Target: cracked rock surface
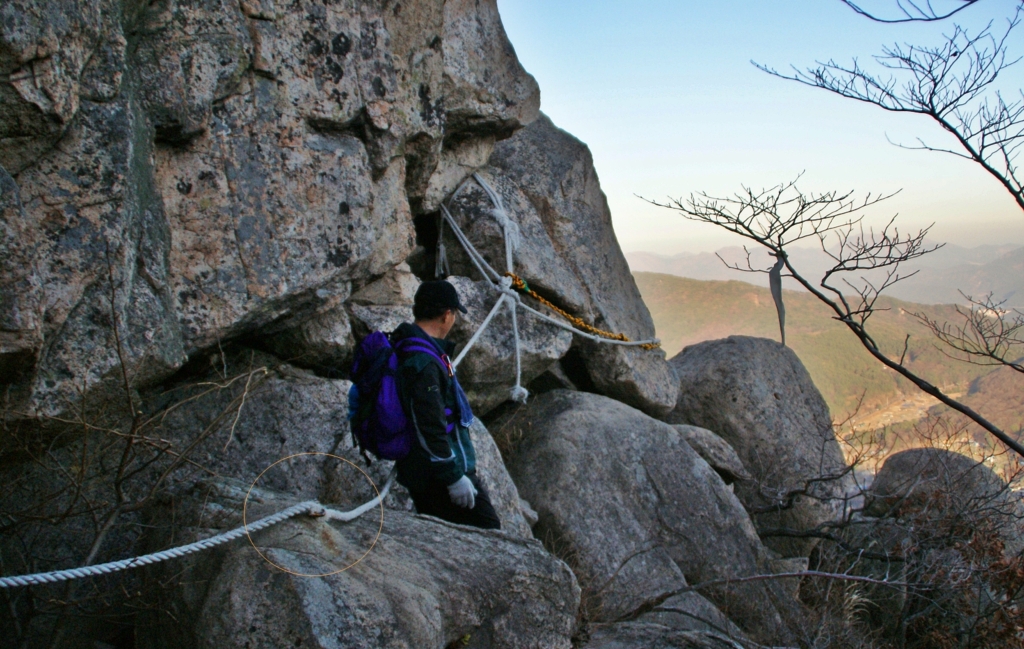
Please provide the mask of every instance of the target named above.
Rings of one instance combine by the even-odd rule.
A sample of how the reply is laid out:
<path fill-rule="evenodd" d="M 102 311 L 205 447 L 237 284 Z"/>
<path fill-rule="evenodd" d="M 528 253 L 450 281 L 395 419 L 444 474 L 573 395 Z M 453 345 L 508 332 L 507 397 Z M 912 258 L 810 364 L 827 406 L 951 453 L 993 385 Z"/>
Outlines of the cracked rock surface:
<path fill-rule="evenodd" d="M 608 397 L 579 392 L 555 390 L 541 395 L 507 419 L 492 425 L 522 436 L 510 465 L 510 475 L 540 517 L 533 532 L 574 567 L 595 621 L 613 622 L 663 602 L 688 584 L 767 573 L 769 556 L 743 506 L 712 469 L 673 427 Z M 800 618 L 799 605 L 780 588 L 768 581 L 701 590 L 709 601 L 752 638 L 767 645 L 792 641 Z"/>
<path fill-rule="evenodd" d="M 358 3 L 258 0 L 102 0 L 82 4 L 52 0 L 12 0 L 0 6 L 0 77 L 10 80 L 0 85 L 0 245 L 3 249 L 0 360 L 18 412 L 56 416 L 86 399 L 108 399 L 122 362 L 141 387 L 168 377 L 196 354 L 238 336 L 259 337 L 337 309 L 355 280 L 360 285 L 401 265 L 416 244 L 412 216 L 428 195 L 443 195 L 486 158 L 494 143 L 537 117 L 540 91 L 522 68 L 503 31 L 495 2 L 440 1 Z M 344 346 L 344 323 L 327 315 L 297 339 Z M 444 140 L 460 141 L 465 154 L 447 155 Z"/>
<path fill-rule="evenodd" d="M 565 564 L 545 551 L 539 542 L 496 531 L 479 530 L 388 509 L 382 516 L 368 514 L 348 524 L 301 516 L 251 536 L 258 553 L 244 540 L 217 552 L 197 555 L 165 569 L 175 587 L 163 590 L 161 606 L 174 613 L 140 626 L 142 647 L 186 649 L 194 647 L 377 647 L 388 649 L 449 646 L 456 642 L 474 649 L 569 649 L 576 624 L 575 614 L 580 594 L 573 574 Z M 207 535 L 240 524 L 238 501 L 246 493 L 243 484 L 220 480 L 201 485 L 176 505 L 192 499 L 207 503 L 205 508 L 184 507 L 184 511 L 204 512 L 204 518 L 179 521 L 178 535 Z M 261 490 L 249 496 L 250 521 L 296 502 L 275 491 Z M 173 618 L 193 621 L 187 625 L 169 623 Z"/>

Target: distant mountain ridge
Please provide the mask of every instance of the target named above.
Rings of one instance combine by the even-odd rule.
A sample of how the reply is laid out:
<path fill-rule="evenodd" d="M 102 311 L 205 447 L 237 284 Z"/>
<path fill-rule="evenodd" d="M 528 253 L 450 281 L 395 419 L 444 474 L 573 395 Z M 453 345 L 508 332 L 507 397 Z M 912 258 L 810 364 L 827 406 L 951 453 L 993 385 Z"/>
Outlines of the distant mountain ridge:
<path fill-rule="evenodd" d="M 986 245 L 970 248 L 949 244 L 905 266 L 908 272 L 917 270 L 916 274 L 901 281 L 886 291 L 887 295 L 901 300 L 923 304 L 943 304 L 966 303 L 960 292 L 979 298 L 991 291 L 998 300 L 1006 300 L 1007 306 L 1024 310 L 1024 247 L 1014 244 Z M 653 272 L 700 280 L 741 281 L 764 287 L 768 286 L 766 274 L 742 272 L 726 267 L 722 260 L 746 268 L 748 257 L 741 246 L 729 246 L 712 253 L 684 253 L 668 255 L 640 251 L 625 253 L 632 272 Z M 830 260 L 820 249 L 794 248 L 789 252 L 794 264 L 809 279 L 817 279 L 829 265 Z M 762 247 L 751 251 L 751 267 L 766 270 L 774 261 Z M 799 290 L 799 285 L 791 278 L 784 281 L 784 288 Z"/>
<path fill-rule="evenodd" d="M 996 299 L 1006 301 L 1007 306 L 1024 310 L 1024 246 L 990 256 L 986 259 L 957 264 L 935 265 L 924 268 L 916 275 L 895 286 L 891 292 L 894 297 L 922 303 L 937 303 L 964 302 L 959 292 L 978 298 L 992 291 Z M 936 259 L 942 259 L 945 248 L 933 253 Z M 921 260 L 927 262 L 932 261 L 926 256 Z"/>

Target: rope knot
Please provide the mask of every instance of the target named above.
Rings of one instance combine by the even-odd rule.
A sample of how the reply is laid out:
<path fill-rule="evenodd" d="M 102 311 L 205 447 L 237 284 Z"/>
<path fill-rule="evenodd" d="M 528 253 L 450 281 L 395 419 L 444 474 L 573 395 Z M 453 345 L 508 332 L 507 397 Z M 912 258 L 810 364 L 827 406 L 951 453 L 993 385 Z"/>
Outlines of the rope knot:
<path fill-rule="evenodd" d="M 515 289 L 514 281 L 507 272 L 506 275 L 500 278 L 500 283 L 497 287 L 500 292 L 517 302 L 522 301 L 519 294 Z"/>
<path fill-rule="evenodd" d="M 531 290 L 526 281 L 519 276 L 512 272 L 505 272 L 502 282 L 518 291 L 530 294 Z"/>
<path fill-rule="evenodd" d="M 520 227 L 510 217 L 501 206 L 487 211 L 498 223 L 502 229 L 507 242 L 513 251 L 518 251 L 520 247 Z"/>

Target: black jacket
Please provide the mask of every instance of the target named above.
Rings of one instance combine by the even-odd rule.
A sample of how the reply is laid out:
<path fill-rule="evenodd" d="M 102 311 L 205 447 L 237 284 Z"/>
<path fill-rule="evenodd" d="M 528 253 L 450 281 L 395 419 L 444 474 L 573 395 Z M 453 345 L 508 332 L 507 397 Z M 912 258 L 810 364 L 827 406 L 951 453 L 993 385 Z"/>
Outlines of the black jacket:
<path fill-rule="evenodd" d="M 453 484 L 466 474 L 475 470 L 475 452 L 467 429 L 459 424 L 457 402 L 453 381 L 434 359 L 424 353 L 413 353 L 401 359 L 399 370 L 400 393 L 406 413 L 412 422 L 416 437 L 409 455 L 397 462 L 398 481 L 412 491 L 423 491 L 432 480 L 448 485 Z M 432 342 L 441 353 L 451 355 L 455 349 L 453 343 L 431 337 L 415 324 L 403 323 L 391 335 L 392 346 L 402 339 L 413 337 Z"/>

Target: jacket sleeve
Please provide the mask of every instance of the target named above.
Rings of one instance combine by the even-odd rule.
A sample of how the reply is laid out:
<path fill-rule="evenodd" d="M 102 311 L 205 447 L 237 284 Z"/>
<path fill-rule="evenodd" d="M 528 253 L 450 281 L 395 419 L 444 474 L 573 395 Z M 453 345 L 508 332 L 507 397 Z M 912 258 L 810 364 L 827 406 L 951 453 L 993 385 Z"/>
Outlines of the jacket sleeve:
<path fill-rule="evenodd" d="M 410 367 L 404 368 L 408 414 L 412 422 L 416 438 L 414 442 L 426 456 L 429 462 L 429 472 L 432 477 L 448 485 L 455 483 L 465 474 L 451 447 L 446 429 L 447 422 L 445 414 L 441 370 L 435 363 L 431 362 L 419 370 Z"/>

